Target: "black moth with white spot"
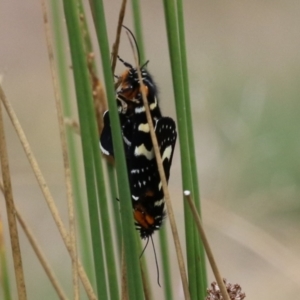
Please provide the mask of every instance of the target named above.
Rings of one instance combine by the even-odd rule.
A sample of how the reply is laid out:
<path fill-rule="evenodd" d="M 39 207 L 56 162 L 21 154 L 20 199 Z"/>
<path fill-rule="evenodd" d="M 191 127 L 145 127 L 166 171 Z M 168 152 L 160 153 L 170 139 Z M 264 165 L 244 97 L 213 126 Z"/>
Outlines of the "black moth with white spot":
<path fill-rule="evenodd" d="M 121 60 L 127 69 L 119 78 L 121 83 L 120 87 L 117 91 L 117 99 L 118 107 L 128 171 L 131 193 L 134 217 L 136 222 L 136 227 L 140 232 L 141 238 L 147 238 L 160 228 L 165 215 L 164 208 L 165 204 L 163 191 L 154 152 L 141 94 L 137 70 L 127 63 Z M 146 88 L 147 98 L 151 114 L 167 180 L 169 179 L 170 171 L 177 135 L 175 122 L 171 118 L 162 116 L 158 104 L 156 87 L 150 75 L 144 67 L 141 67 L 142 80 Z M 100 139 L 100 147 L 102 152 L 107 155 L 114 156 L 109 115 L 109 111 L 104 112 L 104 127 Z"/>

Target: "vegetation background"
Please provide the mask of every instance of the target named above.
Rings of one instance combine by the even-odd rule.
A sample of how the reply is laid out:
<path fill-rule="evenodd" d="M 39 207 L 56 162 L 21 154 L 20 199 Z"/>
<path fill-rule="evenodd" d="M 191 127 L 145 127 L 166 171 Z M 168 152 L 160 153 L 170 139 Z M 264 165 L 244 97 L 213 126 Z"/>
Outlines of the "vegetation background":
<path fill-rule="evenodd" d="M 300 291 L 300 243 L 299 239 L 300 189 L 299 137 L 300 87 L 299 83 L 300 67 L 300 2 L 291 0 L 281 1 L 203 1 L 187 0 L 185 4 L 185 23 L 193 117 L 202 202 L 202 212 L 205 227 L 222 274 L 231 282 L 238 282 L 246 293 L 247 299 L 266 300 L 297 299 Z M 63 216 L 67 219 L 63 173 L 56 114 L 41 9 L 39 1 L 15 1 L 2 0 L 0 12 L 0 78 L 7 97 L 12 103 Z M 5 118 L 15 201 L 32 228 L 63 285 L 67 287 L 71 284 L 70 269 L 70 260 L 66 259 L 66 252 L 9 119 Z M 175 116 L 163 9 L 161 1 L 141 1 L 144 39 L 149 69 L 158 85 L 161 106 L 165 115 Z M 26 239 L 20 229 L 22 253 L 29 299 L 39 299 L 52 292 L 52 288 Z M 169 184 L 176 217 L 179 225 L 183 223 L 182 196 L 179 159 L 177 146 Z M 114 41 L 120 1 L 110 0 L 105 2 L 110 43 Z M 127 61 L 134 61 L 127 40 L 123 37 L 119 54 Z M 0 212 L 4 227 L 7 250 L 9 246 L 5 208 L 2 194 L 0 197 Z M 178 271 L 174 266 L 174 287 L 180 287 L 174 294 L 178 300 L 183 298 Z M 126 26 L 132 27 L 129 4 L 125 21 Z M 153 252 L 147 248 L 146 255 L 153 266 Z M 13 265 L 8 250 L 9 266 Z M 183 228 L 179 227 L 183 241 Z M 117 73 L 124 68 L 118 65 Z M 215 280 L 209 273 L 209 281 Z M 156 291 L 158 297 L 162 291 Z"/>

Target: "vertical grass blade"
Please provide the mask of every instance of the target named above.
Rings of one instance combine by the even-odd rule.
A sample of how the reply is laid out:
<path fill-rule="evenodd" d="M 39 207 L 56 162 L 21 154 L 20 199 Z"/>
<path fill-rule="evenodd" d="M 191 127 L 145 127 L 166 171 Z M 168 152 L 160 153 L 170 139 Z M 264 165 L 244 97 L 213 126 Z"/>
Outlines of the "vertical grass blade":
<path fill-rule="evenodd" d="M 69 159 L 69 155 L 67 147 L 65 128 L 64 120 L 63 116 L 61 100 L 58 85 L 57 74 L 54 59 L 54 52 L 52 42 L 52 38 L 50 29 L 48 13 L 45 1 L 41 0 L 44 23 L 44 27 L 49 60 L 50 65 L 53 88 L 58 121 L 61 146 L 63 161 L 64 172 L 66 192 L 67 207 L 68 212 L 69 230 L 69 235 L 70 245 L 72 253 L 72 272 L 73 294 L 74 300 L 79 300 L 79 283 L 78 276 L 77 253 L 77 242 L 75 224 L 74 201 L 73 196 L 73 192 L 71 182 L 71 173 Z"/>
<path fill-rule="evenodd" d="M 98 197 L 101 219 L 102 231 L 104 244 L 106 263 L 106 267 L 111 300 L 112 299 L 118 299 L 119 295 L 119 289 L 117 277 L 116 265 L 115 261 L 113 245 L 112 236 L 112 232 L 110 224 L 110 217 L 107 200 L 105 183 L 103 174 L 102 161 L 100 157 L 100 151 L 98 142 L 93 144 L 93 151 L 95 162 L 96 183 L 99 197 Z M 96 126 L 94 128 L 94 135 L 97 137 Z"/>
<path fill-rule="evenodd" d="M 226 300 L 230 300 L 230 297 L 227 291 L 227 289 L 223 280 L 223 278 L 220 273 L 213 255 L 212 252 L 211 248 L 208 242 L 205 232 L 201 223 L 201 220 L 193 200 L 190 194 L 190 191 L 184 191 L 185 196 L 191 211 L 192 211 L 193 216 L 195 223 L 196 223 L 199 235 L 200 236 L 206 251 L 207 256 L 219 287 L 222 297 L 222 299 Z"/>
<path fill-rule="evenodd" d="M 122 238 L 122 230 L 121 226 L 120 213 L 119 202 L 117 201 L 118 197 L 117 192 L 117 187 L 115 175 L 115 168 L 111 164 L 107 163 L 107 168 L 109 180 L 110 192 L 112 204 L 114 220 L 116 237 L 117 243 L 117 252 L 119 256 L 119 260 L 121 260 Z"/>
<path fill-rule="evenodd" d="M 94 11 L 96 32 L 101 53 L 102 63 L 105 81 L 107 95 L 110 112 L 110 118 L 111 122 L 113 143 L 115 151 L 115 156 L 117 175 L 118 187 L 120 198 L 121 215 L 126 264 L 127 268 L 127 275 L 129 299 L 143 299 L 142 283 L 136 242 L 135 239 L 134 224 L 132 212 L 131 197 L 128 180 L 127 169 L 124 152 L 123 143 L 121 136 L 120 124 L 114 92 L 114 87 L 110 61 L 110 56 L 103 4 L 101 0 L 95 0 L 92 4 Z"/>
<path fill-rule="evenodd" d="M 190 162 L 190 158 L 188 136 L 189 135 L 185 111 L 186 109 L 183 76 L 181 51 L 179 40 L 178 24 L 176 8 L 174 0 L 164 0 L 165 17 L 167 30 L 172 73 L 174 94 L 175 96 L 177 120 L 178 122 L 178 128 L 180 140 L 181 160 L 182 169 L 183 189 L 193 190 L 193 185 Z M 194 232 L 195 228 L 192 220 L 192 216 L 185 203 L 184 205 L 185 213 L 185 227 L 186 237 L 187 259 L 188 267 L 189 287 L 192 299 L 197 299 L 197 284 L 196 280 L 197 276 L 195 262 L 195 247 Z"/>
<path fill-rule="evenodd" d="M 140 61 L 141 63 L 145 63 L 146 60 L 145 55 L 145 49 L 143 39 L 142 25 L 140 9 L 140 1 L 138 0 L 132 0 L 132 9 L 134 28 L 135 36 L 137 41 L 138 47 L 139 45 Z"/>
<path fill-rule="evenodd" d="M 172 285 L 171 274 L 170 264 L 169 257 L 169 253 L 167 235 L 167 230 L 165 226 L 163 226 L 160 230 L 159 234 L 160 246 L 161 253 L 162 269 L 164 280 L 164 289 L 165 299 L 173 299 Z"/>
<path fill-rule="evenodd" d="M 193 193 L 194 195 L 193 199 L 197 208 L 199 214 L 201 215 L 200 200 L 200 195 L 198 177 L 196 156 L 195 152 L 195 148 L 192 119 L 190 96 L 189 82 L 186 50 L 185 37 L 184 20 L 183 5 L 182 0 L 177 0 L 177 11 L 178 27 L 180 48 L 183 79 L 185 110 L 187 126 L 188 136 L 188 146 L 190 161 L 192 180 Z M 195 249 L 195 261 L 196 269 L 197 277 L 196 275 L 198 294 L 199 299 L 204 299 L 206 293 L 207 281 L 205 259 L 205 255 L 203 246 L 202 242 L 198 237 L 194 229 Z"/>
<path fill-rule="evenodd" d="M 92 135 L 91 126 L 95 125 L 95 116 L 93 108 L 93 101 L 86 59 L 83 44 L 79 21 L 79 16 L 77 8 L 77 2 L 73 0 L 65 0 L 63 1 L 71 53 L 74 75 L 75 87 L 76 91 L 78 108 L 81 130 L 82 147 L 83 151 L 86 182 L 88 201 L 90 222 L 90 226 L 94 259 L 94 264 L 98 294 L 108 299 L 106 284 L 105 268 L 104 266 L 101 237 L 97 199 L 95 181 L 94 156 L 92 145 L 96 137 Z"/>
<path fill-rule="evenodd" d="M 72 185 L 76 210 L 78 228 L 79 232 L 80 248 L 82 255 L 82 259 L 84 267 L 91 281 L 94 281 L 94 275 L 91 254 L 91 248 L 88 231 L 88 225 L 85 216 L 84 201 L 82 201 L 82 186 L 80 182 L 79 176 L 78 155 L 75 143 L 75 138 L 73 130 L 67 125 L 66 132 L 69 153 L 69 157 L 71 169 Z M 70 86 L 68 76 L 68 66 L 65 51 L 65 40 L 63 34 L 63 19 L 60 10 L 59 1 L 51 1 L 51 9 L 54 22 L 53 23 L 53 31 L 55 43 L 58 77 L 60 85 L 60 89 L 63 108 L 64 116 L 71 119 L 73 116 L 71 105 Z"/>
<path fill-rule="evenodd" d="M 113 237 L 110 223 L 109 212 L 106 194 L 106 190 L 103 172 L 102 158 L 101 160 L 100 156 L 100 152 L 98 140 L 99 140 L 99 133 L 97 125 L 95 119 L 95 114 L 94 109 L 88 111 L 89 117 L 90 131 L 92 139 L 92 147 L 94 162 L 96 185 L 98 194 L 99 208 L 101 217 L 100 221 L 101 221 L 102 232 L 104 241 L 105 257 L 106 266 L 110 296 L 113 299 L 117 299 L 119 296 L 119 290 L 117 278 L 116 262 L 115 261 L 113 245 Z M 83 17 L 80 24 L 82 25 L 84 33 L 83 35 L 84 39 L 84 45 L 87 53 L 85 54 L 87 55 L 93 51 L 92 46 L 88 28 L 87 23 L 84 17 Z M 79 1 L 79 11 L 81 16 L 85 15 L 85 12 L 83 10 L 83 6 L 81 1 Z M 96 98 L 93 99 L 96 101 Z"/>

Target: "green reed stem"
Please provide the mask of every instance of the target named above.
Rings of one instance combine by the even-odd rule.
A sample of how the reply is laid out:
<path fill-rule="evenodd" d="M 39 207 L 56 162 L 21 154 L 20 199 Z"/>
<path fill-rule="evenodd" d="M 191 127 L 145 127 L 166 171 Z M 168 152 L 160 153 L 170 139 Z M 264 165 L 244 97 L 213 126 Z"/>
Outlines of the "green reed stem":
<path fill-rule="evenodd" d="M 170 265 L 170 260 L 168 243 L 167 234 L 167 230 L 166 226 L 163 226 L 160 230 L 159 234 L 160 246 L 161 255 L 162 267 L 163 275 L 164 279 L 163 283 L 164 289 L 165 299 L 173 299 L 172 284 L 172 277 Z"/>
<path fill-rule="evenodd" d="M 74 0 L 64 0 L 63 2 L 68 32 L 74 75 L 75 86 L 77 98 L 78 110 L 80 122 L 83 156 L 87 191 L 91 233 L 92 239 L 92 244 L 94 259 L 94 263 L 98 295 L 101 295 L 104 299 L 108 299 L 107 294 L 105 270 L 103 258 L 101 235 L 95 182 L 94 157 L 92 144 L 98 140 L 94 141 L 96 137 L 92 135 L 91 127 L 96 125 L 91 87 L 89 77 L 81 32 L 77 7 L 77 2 Z"/>
<path fill-rule="evenodd" d="M 197 208 L 198 212 L 201 217 L 200 198 L 199 183 L 198 179 L 197 164 L 195 149 L 194 136 L 191 108 L 189 82 L 187 60 L 185 37 L 184 20 L 183 5 L 182 0 L 177 0 L 177 11 L 178 23 L 179 39 L 181 55 L 182 70 L 183 76 L 184 97 L 185 103 L 185 110 L 187 126 L 188 138 L 188 147 L 190 160 L 190 164 L 192 176 L 193 194 L 193 199 Z M 195 261 L 197 276 L 196 275 L 198 293 L 197 294 L 199 299 L 203 299 L 206 295 L 207 279 L 206 273 L 205 254 L 204 247 L 195 230 L 194 229 L 195 249 Z"/>
<path fill-rule="evenodd" d="M 82 187 L 79 174 L 78 155 L 74 133 L 74 132 L 70 127 L 66 127 L 67 142 L 68 144 L 72 181 L 72 186 L 76 209 L 77 222 L 79 231 L 81 255 L 84 267 L 91 281 L 93 282 L 94 278 L 93 266 L 91 256 L 91 245 L 88 232 L 88 226 L 85 214 L 85 210 L 84 201 L 82 201 Z M 57 65 L 58 71 L 58 79 L 59 79 L 62 103 L 65 117 L 69 118 L 73 118 L 72 106 L 70 92 L 70 86 L 68 74 L 68 64 L 66 59 L 65 46 L 65 39 L 63 33 L 63 19 L 61 15 L 59 3 L 58 1 L 51 1 L 52 8 L 53 24 L 53 29 L 56 52 Z"/>
<path fill-rule="evenodd" d="M 140 4 L 140 0 L 133 0 L 131 1 L 132 5 L 132 10 L 134 27 L 135 37 L 136 38 L 139 49 L 140 57 L 140 63 L 144 64 L 146 60 L 144 43 L 143 39 L 142 22 Z"/>
<path fill-rule="evenodd" d="M 115 175 L 115 168 L 111 164 L 107 163 L 107 168 L 109 180 L 110 194 L 112 202 L 113 214 L 114 218 L 115 230 L 117 242 L 117 252 L 119 257 L 119 261 L 121 261 L 122 240 L 122 232 L 120 214 L 120 209 L 117 192 L 117 187 Z"/>
<path fill-rule="evenodd" d="M 183 64 L 182 51 L 185 52 L 185 46 L 180 45 L 180 38 L 178 21 L 177 10 L 174 0 L 164 0 L 165 17 L 167 30 L 173 82 L 173 86 L 176 105 L 176 111 L 178 124 L 178 128 L 180 140 L 181 158 L 182 171 L 183 189 L 193 191 L 193 182 L 191 166 L 190 148 L 188 136 L 192 133 L 189 130 L 187 123 L 186 106 L 186 102 L 189 99 L 185 99 L 186 91 L 188 88 L 188 78 L 183 79 L 185 75 L 183 72 Z M 192 221 L 192 217 L 191 213 L 188 209 L 186 203 L 184 203 L 185 217 L 186 246 L 187 250 L 188 275 L 189 279 L 189 284 L 191 299 L 197 299 L 198 295 L 197 288 L 197 279 L 195 241 L 194 237 L 195 227 Z M 181 18 L 179 22 L 183 23 L 183 18 Z M 183 32 L 183 27 L 181 29 Z"/>
<path fill-rule="evenodd" d="M 125 257 L 127 269 L 128 295 L 130 299 L 143 299 L 143 295 L 141 275 L 139 265 L 139 256 L 135 237 L 133 216 L 132 211 L 131 196 L 129 187 L 127 169 L 121 132 L 120 124 L 114 92 L 114 87 L 110 61 L 110 53 L 107 34 L 104 10 L 103 4 L 101 0 L 93 1 L 96 31 L 102 59 L 102 63 L 110 114 L 110 118 L 112 130 L 112 135 L 115 152 L 115 156 L 117 175 L 118 187 L 120 198 L 121 217 L 122 223 L 123 237 L 125 252 Z"/>

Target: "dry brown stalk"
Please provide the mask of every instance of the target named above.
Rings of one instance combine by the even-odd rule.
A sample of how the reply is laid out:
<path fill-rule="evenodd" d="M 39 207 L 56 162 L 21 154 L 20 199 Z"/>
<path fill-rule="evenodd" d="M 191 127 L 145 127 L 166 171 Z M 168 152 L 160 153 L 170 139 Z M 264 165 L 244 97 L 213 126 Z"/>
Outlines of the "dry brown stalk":
<path fill-rule="evenodd" d="M 17 208 L 15 206 L 15 213 L 18 220 L 31 245 L 37 256 L 49 279 L 57 293 L 58 297 L 62 300 L 66 300 L 68 299 L 64 293 L 56 278 L 52 269 L 44 255 L 35 238 L 29 227 L 23 218 L 21 214 Z M 1 181 L 0 183 L 0 189 L 4 194 L 4 189 Z"/>
<path fill-rule="evenodd" d="M 44 196 L 55 222 L 61 235 L 65 245 L 72 258 L 73 252 L 70 245 L 70 240 L 69 235 L 63 223 L 59 213 L 49 189 L 41 171 L 33 153 L 23 130 L 13 109 L 11 105 L 4 95 L 0 93 L 0 97 L 3 103 L 11 121 L 14 127 L 19 138 L 25 153 L 32 168 L 42 192 Z M 89 299 L 96 299 L 96 296 L 91 285 L 87 276 L 79 260 L 78 261 L 78 270 L 79 276 L 88 295 Z"/>
<path fill-rule="evenodd" d="M 116 37 L 115 41 L 113 45 L 112 54 L 112 72 L 114 75 L 116 65 L 118 52 L 119 48 L 120 39 L 122 27 L 125 14 L 125 12 L 127 0 L 123 0 L 121 6 L 119 14 L 118 24 L 116 33 Z"/>
<path fill-rule="evenodd" d="M 18 233 L 15 215 L 14 207 L 14 203 L 12 191 L 8 158 L 6 142 L 4 130 L 4 125 L 2 115 L 2 105 L 0 101 L 0 158 L 3 180 L 4 194 L 6 205 L 7 216 L 9 225 L 9 231 L 11 243 L 13 258 L 16 281 L 18 296 L 19 300 L 27 300 L 23 268 L 22 264 L 22 260 Z M 0 85 L 0 98 L 5 98 L 4 93 Z"/>
<path fill-rule="evenodd" d="M 94 53 L 88 53 L 87 58 L 88 68 L 92 85 L 93 96 L 95 113 L 97 122 L 99 136 L 102 131 L 104 125 L 103 122 L 103 115 L 104 113 L 107 109 L 107 102 L 103 86 L 96 73 L 94 69 L 94 57 L 95 57 Z"/>
<path fill-rule="evenodd" d="M 230 298 L 227 292 L 227 290 L 222 277 L 220 273 L 213 255 L 204 230 L 202 226 L 200 217 L 197 211 L 193 201 L 192 202 L 190 191 L 184 191 L 184 194 L 187 201 L 191 209 L 200 236 L 207 255 L 209 261 L 214 274 L 224 300 L 230 300 Z"/>
<path fill-rule="evenodd" d="M 59 299 L 63 300 L 67 300 L 68 299 L 58 281 L 54 274 L 54 273 L 44 254 L 43 253 L 31 231 L 24 220 L 22 216 L 17 208 L 15 208 L 17 218 L 30 243 L 35 253 L 38 258 L 48 277 L 58 295 Z"/>

